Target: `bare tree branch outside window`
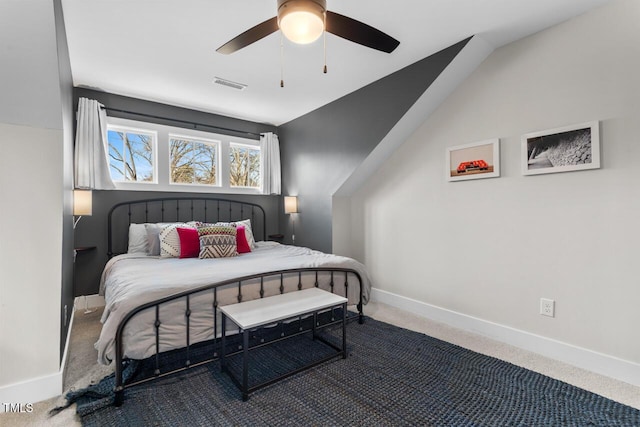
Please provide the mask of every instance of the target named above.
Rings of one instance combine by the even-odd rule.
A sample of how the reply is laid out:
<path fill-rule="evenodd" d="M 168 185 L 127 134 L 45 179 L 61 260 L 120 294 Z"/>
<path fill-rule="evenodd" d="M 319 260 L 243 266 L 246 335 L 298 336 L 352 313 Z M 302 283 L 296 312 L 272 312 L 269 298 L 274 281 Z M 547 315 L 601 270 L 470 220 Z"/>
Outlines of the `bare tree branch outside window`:
<path fill-rule="evenodd" d="M 154 135 L 140 132 L 110 129 L 108 132 L 109 154 L 110 170 L 113 181 L 123 181 L 150 182 L 154 180 L 154 166 L 153 162 L 154 154 Z"/>
<path fill-rule="evenodd" d="M 236 187 L 247 187 L 258 188 L 261 184 L 260 175 L 261 171 L 260 158 L 260 149 L 246 146 L 231 144 L 230 149 L 230 185 Z"/>
<path fill-rule="evenodd" d="M 111 176 L 114 181 L 125 182 L 154 182 L 157 137 L 155 132 L 110 125 L 108 129 L 108 152 Z M 219 185 L 220 141 L 174 136 L 169 135 L 169 178 L 171 183 L 180 184 Z M 261 169 L 261 152 L 259 146 L 230 142 L 229 147 L 229 187 L 260 188 L 262 184 Z"/>
<path fill-rule="evenodd" d="M 217 175 L 217 145 L 214 143 L 207 143 L 191 140 L 175 138 L 170 138 L 170 174 L 172 183 L 216 185 Z"/>

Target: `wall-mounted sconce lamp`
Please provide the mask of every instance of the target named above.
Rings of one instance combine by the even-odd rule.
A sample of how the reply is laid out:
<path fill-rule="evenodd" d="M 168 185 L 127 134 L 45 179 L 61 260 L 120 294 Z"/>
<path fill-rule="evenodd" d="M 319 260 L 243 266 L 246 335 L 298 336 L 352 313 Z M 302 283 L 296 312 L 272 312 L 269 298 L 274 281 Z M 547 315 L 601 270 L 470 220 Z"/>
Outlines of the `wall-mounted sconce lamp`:
<path fill-rule="evenodd" d="M 75 229 L 78 223 L 82 216 L 92 216 L 92 190 L 75 189 L 73 192 L 74 201 L 73 199 L 73 215 L 78 218 L 74 218 L 73 228 Z"/>
<path fill-rule="evenodd" d="M 284 196 L 284 208 L 285 214 L 298 214 L 298 202 L 296 196 Z M 295 246 L 295 215 L 292 218 L 292 242 Z"/>

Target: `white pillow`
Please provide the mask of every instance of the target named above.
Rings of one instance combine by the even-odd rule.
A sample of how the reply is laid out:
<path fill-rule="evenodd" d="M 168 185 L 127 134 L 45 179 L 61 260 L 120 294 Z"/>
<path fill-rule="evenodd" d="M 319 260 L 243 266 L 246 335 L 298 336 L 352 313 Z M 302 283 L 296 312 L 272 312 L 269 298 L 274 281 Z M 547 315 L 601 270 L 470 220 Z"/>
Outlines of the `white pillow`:
<path fill-rule="evenodd" d="M 245 219 L 247 220 L 237 221 L 236 224 L 239 224 L 244 225 L 247 242 L 248 243 L 252 250 L 256 248 L 256 243 L 252 232 L 252 228 L 250 219 Z"/>
<path fill-rule="evenodd" d="M 246 219 L 241 221 L 225 222 L 218 222 L 214 225 L 222 225 L 227 226 L 231 224 L 237 224 L 245 226 L 245 233 L 247 242 L 253 251 L 256 247 L 255 239 L 252 232 L 251 221 L 250 219 Z"/>
<path fill-rule="evenodd" d="M 132 223 L 129 227 L 128 253 L 140 253 L 147 254 L 148 250 L 148 242 L 146 229 L 144 224 L 140 224 Z"/>

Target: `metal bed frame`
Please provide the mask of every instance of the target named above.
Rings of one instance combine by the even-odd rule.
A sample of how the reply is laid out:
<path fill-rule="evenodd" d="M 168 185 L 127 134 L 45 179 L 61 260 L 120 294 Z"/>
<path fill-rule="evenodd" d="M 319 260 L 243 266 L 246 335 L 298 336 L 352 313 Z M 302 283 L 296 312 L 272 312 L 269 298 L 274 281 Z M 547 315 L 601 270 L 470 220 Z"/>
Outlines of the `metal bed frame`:
<path fill-rule="evenodd" d="M 130 387 L 218 360 L 220 352 L 221 341 L 214 332 L 210 357 L 193 364 L 191 360 L 191 350 L 194 344 L 191 343 L 189 318 L 193 314 L 190 303 L 193 295 L 206 292 L 213 292 L 213 305 L 209 308 L 213 314 L 213 332 L 218 330 L 218 288 L 235 286 L 237 290 L 237 302 L 243 302 L 243 285 L 260 283 L 260 299 L 265 296 L 265 287 L 277 286 L 278 293 L 284 293 L 284 279 L 298 278 L 297 290 L 303 289 L 303 276 L 306 280 L 313 279 L 313 286 L 319 287 L 319 272 L 328 275 L 330 280 L 328 287 L 333 294 L 336 281 L 344 279 L 345 298 L 350 286 L 358 286 L 359 300 L 356 306 L 358 314 L 348 316 L 348 320 L 358 319 L 359 324 L 364 323 L 362 278 L 358 272 L 352 269 L 327 267 L 311 267 L 272 271 L 239 277 L 202 286 L 170 295 L 142 305 L 134 309 L 125 316 L 118 326 L 115 339 L 115 395 L 114 404 L 119 407 L 124 401 L 124 390 Z M 108 214 L 108 252 L 109 258 L 126 251 L 126 246 L 129 224 L 136 222 L 159 222 L 201 220 L 205 222 L 232 222 L 250 218 L 254 234 L 266 240 L 266 217 L 264 209 L 257 204 L 220 198 L 192 197 L 188 198 L 159 198 L 122 202 L 113 206 Z M 138 313 L 151 309 L 155 311 L 154 333 L 155 337 L 154 371 L 152 376 L 127 383 L 124 379 L 124 371 L 125 365 L 123 336 L 125 327 Z M 162 305 L 182 299 L 185 303 L 184 314 L 186 322 L 185 339 L 185 360 L 183 366 L 173 369 L 163 370 L 160 364 L 160 314 Z M 356 283 L 349 283 L 349 277 L 354 277 Z M 240 353 L 242 349 L 227 354 L 229 355 Z"/>
<path fill-rule="evenodd" d="M 262 206 L 254 203 L 219 198 L 199 197 L 165 197 L 121 202 L 113 206 L 108 213 L 108 258 L 127 252 L 128 227 L 131 223 L 166 222 L 192 221 L 196 219 L 203 222 L 230 222 L 251 219 L 252 229 L 254 235 L 262 236 L 262 240 L 266 240 L 266 215 Z"/>

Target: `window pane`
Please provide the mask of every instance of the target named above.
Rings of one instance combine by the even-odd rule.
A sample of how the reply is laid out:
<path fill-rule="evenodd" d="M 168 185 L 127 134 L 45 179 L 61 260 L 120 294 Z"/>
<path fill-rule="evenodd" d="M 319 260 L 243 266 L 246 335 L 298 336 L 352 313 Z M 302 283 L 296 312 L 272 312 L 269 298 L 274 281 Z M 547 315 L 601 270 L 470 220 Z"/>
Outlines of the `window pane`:
<path fill-rule="evenodd" d="M 124 181 L 124 160 L 122 155 L 123 151 L 123 147 L 124 133 L 110 130 L 108 132 L 109 156 L 110 171 L 112 180 L 117 181 Z"/>
<path fill-rule="evenodd" d="M 216 157 L 217 151 L 214 146 L 206 144 L 200 144 L 194 143 L 195 148 L 194 151 L 194 168 L 195 182 L 202 184 L 216 185 L 216 166 L 217 162 Z"/>
<path fill-rule="evenodd" d="M 193 183 L 193 169 L 190 160 L 190 154 L 193 146 L 190 141 L 179 139 L 170 139 L 170 165 L 171 183 Z"/>
<path fill-rule="evenodd" d="M 249 170 L 249 187 L 260 187 L 260 177 L 261 173 L 260 158 L 260 149 L 249 149 L 249 162 L 251 166 Z"/>
<path fill-rule="evenodd" d="M 217 167 L 217 144 L 177 138 L 170 138 L 170 174 L 172 183 L 216 185 Z"/>
<path fill-rule="evenodd" d="M 130 167 L 127 168 L 127 179 L 131 181 L 148 182 L 153 181 L 152 139 L 151 135 L 127 132 L 125 144 L 128 154 L 127 159 L 129 162 Z"/>
<path fill-rule="evenodd" d="M 126 181 L 149 182 L 154 181 L 154 163 L 153 165 L 155 140 L 154 135 L 140 132 L 113 129 L 109 129 L 107 133 L 109 148 L 109 157 L 111 177 L 115 181 Z"/>
<path fill-rule="evenodd" d="M 260 155 L 260 151 L 259 147 L 254 147 L 230 144 L 230 185 L 233 187 L 247 187 L 258 188 L 261 186 L 260 178 L 261 174 Z"/>

